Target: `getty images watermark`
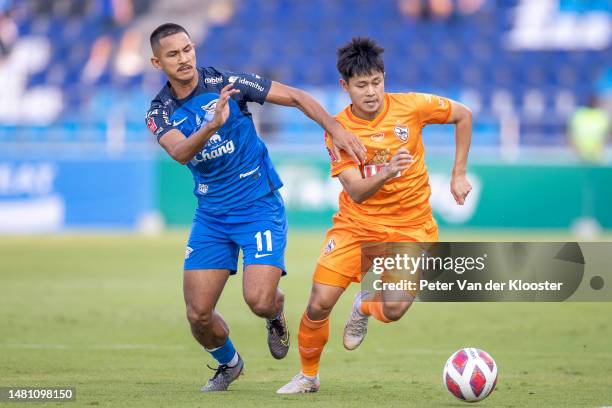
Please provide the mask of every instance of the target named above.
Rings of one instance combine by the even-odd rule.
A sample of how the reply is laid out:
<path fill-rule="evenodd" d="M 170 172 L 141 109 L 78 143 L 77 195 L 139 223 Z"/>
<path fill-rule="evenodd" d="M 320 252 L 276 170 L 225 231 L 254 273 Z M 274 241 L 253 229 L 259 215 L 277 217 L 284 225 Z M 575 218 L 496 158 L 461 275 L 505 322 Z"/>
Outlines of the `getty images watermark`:
<path fill-rule="evenodd" d="M 363 244 L 362 249 L 362 288 L 370 292 L 406 292 L 422 301 L 563 301 L 567 300 L 588 301 L 612 301 L 612 287 L 604 283 L 611 282 L 609 265 L 612 261 L 612 243 L 472 243 L 443 243 L 395 243 Z"/>

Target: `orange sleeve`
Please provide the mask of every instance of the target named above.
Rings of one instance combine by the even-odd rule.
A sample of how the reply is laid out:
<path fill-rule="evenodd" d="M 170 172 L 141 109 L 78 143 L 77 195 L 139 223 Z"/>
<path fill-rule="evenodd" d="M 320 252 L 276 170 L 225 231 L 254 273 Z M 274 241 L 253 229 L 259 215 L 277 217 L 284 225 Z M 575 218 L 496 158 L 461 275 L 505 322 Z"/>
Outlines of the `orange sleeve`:
<path fill-rule="evenodd" d="M 428 124 L 442 124 L 447 123 L 452 111 L 452 105 L 450 100 L 446 98 L 432 94 L 418 93 L 412 93 L 411 95 L 416 107 L 420 120 L 421 126 L 424 126 Z"/>
<path fill-rule="evenodd" d="M 331 170 L 331 176 L 336 177 L 345 170 L 352 167 L 358 168 L 358 166 L 352 159 L 348 154 L 341 150 L 340 153 L 340 157 L 336 157 L 336 154 L 334 153 L 332 140 L 330 135 L 325 131 L 325 142 L 328 153 L 330 158 Z"/>

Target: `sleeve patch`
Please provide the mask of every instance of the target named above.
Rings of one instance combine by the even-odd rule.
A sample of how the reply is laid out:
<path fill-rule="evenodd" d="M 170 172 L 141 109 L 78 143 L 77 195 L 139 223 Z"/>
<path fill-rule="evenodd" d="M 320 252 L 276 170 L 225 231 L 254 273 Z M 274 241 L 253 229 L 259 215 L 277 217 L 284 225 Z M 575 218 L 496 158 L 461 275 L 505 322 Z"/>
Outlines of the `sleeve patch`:
<path fill-rule="evenodd" d="M 151 132 L 155 134 L 155 133 L 158 128 L 153 117 L 151 115 L 147 120 L 147 126 Z"/>

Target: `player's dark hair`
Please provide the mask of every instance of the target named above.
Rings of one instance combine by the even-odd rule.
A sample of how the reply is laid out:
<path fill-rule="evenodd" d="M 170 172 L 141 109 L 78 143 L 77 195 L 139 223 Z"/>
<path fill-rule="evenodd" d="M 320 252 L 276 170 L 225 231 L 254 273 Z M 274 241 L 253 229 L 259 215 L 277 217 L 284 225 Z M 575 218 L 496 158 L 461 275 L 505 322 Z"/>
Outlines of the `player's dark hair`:
<path fill-rule="evenodd" d="M 186 34 L 189 38 L 190 36 L 186 29 L 178 24 L 172 23 L 166 23 L 159 26 L 152 32 L 150 36 L 150 40 L 151 48 L 154 50 L 158 48 L 160 43 L 161 39 L 174 34 L 182 32 Z"/>
<path fill-rule="evenodd" d="M 376 72 L 384 73 L 384 64 L 381 55 L 384 51 L 375 41 L 369 38 L 359 37 L 355 37 L 348 43 L 337 50 L 337 69 L 344 80 L 348 82 L 349 78 L 359 75 L 370 75 Z"/>

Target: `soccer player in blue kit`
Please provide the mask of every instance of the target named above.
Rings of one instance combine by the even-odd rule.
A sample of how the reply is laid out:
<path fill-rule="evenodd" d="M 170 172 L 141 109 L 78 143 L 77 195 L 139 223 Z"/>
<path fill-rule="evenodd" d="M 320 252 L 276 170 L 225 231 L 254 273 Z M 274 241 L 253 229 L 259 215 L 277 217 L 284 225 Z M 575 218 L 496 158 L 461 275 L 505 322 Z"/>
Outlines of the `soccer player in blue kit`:
<path fill-rule="evenodd" d="M 166 74 L 168 82 L 153 100 L 146 116 L 146 125 L 170 156 L 191 170 L 195 184 L 194 192 L 198 202 L 185 254 L 183 290 L 188 320 L 194 337 L 219 364 L 212 378 L 202 387 L 202 391 L 224 391 L 242 372 L 244 363 L 230 339 L 228 326 L 215 307 L 229 276 L 236 273 L 239 249 L 243 250 L 243 297 L 253 313 L 266 319 L 269 349 L 274 358 L 282 359 L 289 349 L 289 333 L 283 312 L 284 296 L 278 288 L 280 277 L 285 274 L 284 252 L 286 246 L 287 228 L 283 201 L 278 191 L 282 183 L 271 162 L 266 147 L 257 134 L 246 102 L 271 103 L 298 108 L 319 124 L 332 136 L 335 150 L 343 149 L 359 163 L 365 158 L 363 145 L 337 122 L 306 92 L 255 75 L 220 71 L 211 67 L 197 69 L 194 45 L 184 27 L 171 23 L 161 25 L 152 32 L 150 39 L 153 54 L 152 65 Z"/>

